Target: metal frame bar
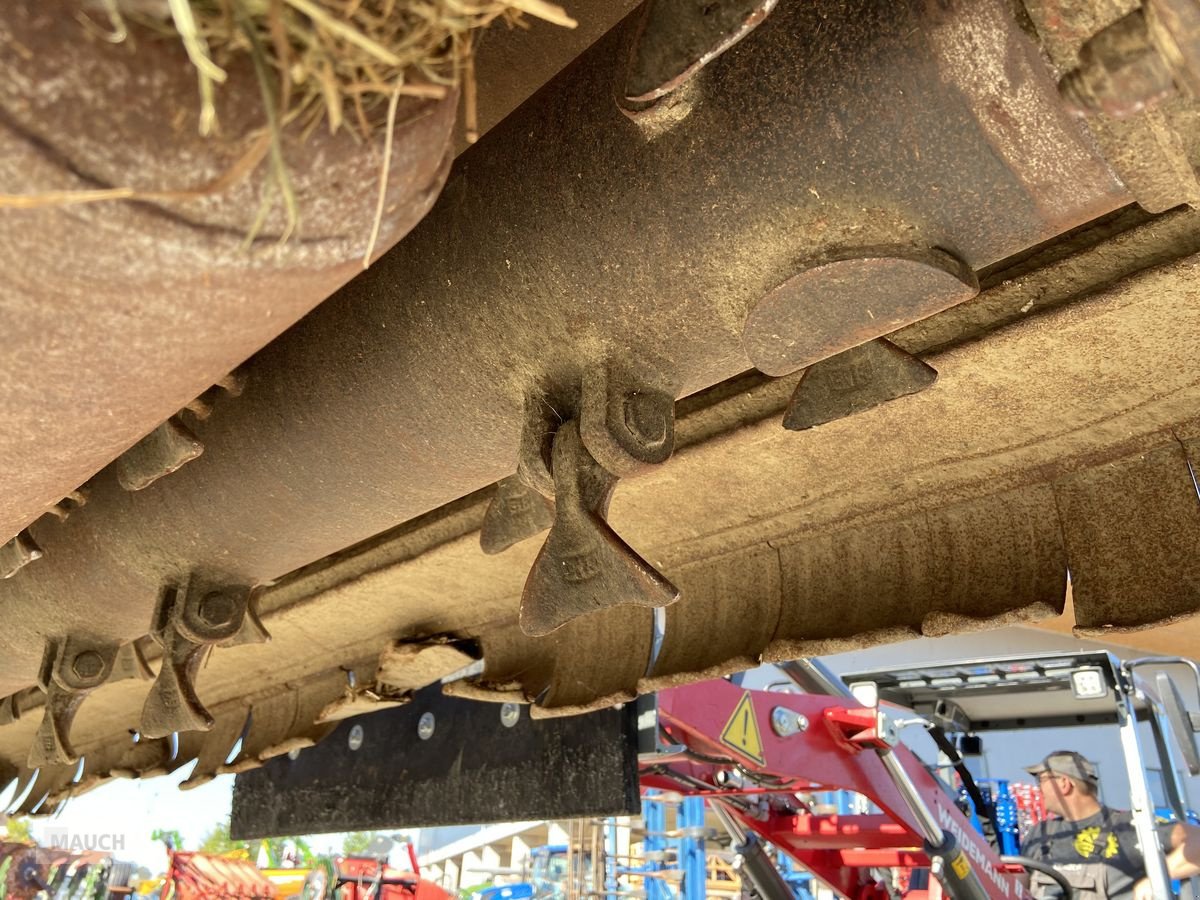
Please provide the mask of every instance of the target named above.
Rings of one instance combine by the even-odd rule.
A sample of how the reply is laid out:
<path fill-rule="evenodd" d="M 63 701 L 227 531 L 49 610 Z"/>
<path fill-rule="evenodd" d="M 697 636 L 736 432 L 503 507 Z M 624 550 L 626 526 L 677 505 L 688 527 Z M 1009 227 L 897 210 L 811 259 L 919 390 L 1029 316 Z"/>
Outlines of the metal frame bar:
<path fill-rule="evenodd" d="M 755 777 L 781 780 L 775 792 L 791 793 L 804 787 L 847 788 L 868 797 L 885 815 L 870 820 L 840 817 L 853 826 L 859 846 L 917 850 L 929 834 L 950 832 L 969 859 L 987 897 L 999 898 L 1028 897 L 1027 890 L 967 821 L 951 799 L 905 745 L 890 747 L 891 764 L 878 751 L 877 712 L 841 695 L 840 680 L 819 664 L 784 667 L 807 681 L 802 686 L 818 682 L 839 695 L 836 703 L 828 696 L 745 691 L 723 680 L 671 689 L 659 694 L 660 725 L 670 738 L 701 755 L 687 763 L 677 764 L 691 785 L 708 785 L 718 794 L 717 771 L 738 766 Z M 852 897 L 862 888 L 862 871 L 842 855 L 845 848 L 829 848 L 827 835 L 813 841 L 804 826 L 813 822 L 809 815 L 773 812 L 763 818 L 731 805 L 743 826 L 775 844 L 835 890 Z M 720 737 L 731 715 L 748 694 L 762 750 L 758 760 Z M 803 718 L 810 726 L 783 736 L 774 731 L 771 714 L 780 706 Z M 925 814 L 919 814 L 909 802 L 915 797 Z M 893 767 L 899 767 L 903 777 L 898 780 Z M 855 732 L 858 719 L 864 727 Z"/>
<path fill-rule="evenodd" d="M 1137 726 L 1136 699 L 1146 699 L 1137 688 L 1132 675 L 1132 668 L 1128 663 L 1121 666 L 1123 684 L 1118 684 L 1118 726 L 1130 791 L 1131 816 L 1146 865 L 1146 871 L 1155 897 L 1166 898 L 1171 897 L 1170 882 L 1164 850 L 1159 842 L 1154 815 L 1154 806 L 1145 765 L 1145 756 Z"/>

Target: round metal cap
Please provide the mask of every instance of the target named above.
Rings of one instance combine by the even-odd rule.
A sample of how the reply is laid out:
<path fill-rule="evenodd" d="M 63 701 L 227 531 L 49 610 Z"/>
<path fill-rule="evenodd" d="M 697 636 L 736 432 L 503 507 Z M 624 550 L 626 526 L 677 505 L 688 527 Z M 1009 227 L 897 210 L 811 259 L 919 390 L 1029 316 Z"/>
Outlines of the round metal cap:
<path fill-rule="evenodd" d="M 418 723 L 418 737 L 422 740 L 428 740 L 433 736 L 435 729 L 435 717 L 433 713 L 427 711 L 420 716 Z"/>
<path fill-rule="evenodd" d="M 502 704 L 500 712 L 500 719 L 503 726 L 509 728 L 515 727 L 520 718 L 520 705 L 510 702 Z"/>

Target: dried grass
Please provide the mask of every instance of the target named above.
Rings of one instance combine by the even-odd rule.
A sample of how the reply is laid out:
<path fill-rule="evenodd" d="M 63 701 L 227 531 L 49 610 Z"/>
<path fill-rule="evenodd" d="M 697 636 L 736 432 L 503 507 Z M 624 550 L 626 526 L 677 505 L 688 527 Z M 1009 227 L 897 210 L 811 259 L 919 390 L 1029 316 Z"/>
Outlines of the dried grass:
<path fill-rule="evenodd" d="M 383 123 L 392 94 L 439 98 L 469 77 L 474 33 L 498 21 L 521 27 L 524 16 L 532 16 L 568 28 L 576 24 L 562 8 L 545 0 L 168 0 L 172 26 L 182 40 L 196 71 L 203 105 L 199 126 L 203 134 L 216 125 L 211 99 L 225 78 L 225 67 L 239 55 L 261 56 L 275 83 L 277 107 L 285 125 L 298 118 L 306 131 L 322 120 L 333 133 L 351 123 L 364 138 Z"/>
<path fill-rule="evenodd" d="M 379 203 L 367 253 L 368 260 L 375 241 L 384 204 L 396 106 L 400 97 L 440 98 L 461 86 L 468 140 L 477 136 L 473 58 L 476 31 L 498 22 L 520 27 L 528 15 L 568 28 L 576 24 L 562 8 L 545 0 L 90 0 L 108 19 L 104 29 L 81 10 L 80 21 L 90 33 L 116 44 L 129 38 L 131 22 L 179 38 L 196 72 L 201 107 L 197 127 L 204 136 L 219 129 L 216 98 L 230 65 L 242 56 L 252 61 L 262 96 L 265 126 L 263 135 L 253 140 L 250 151 L 215 182 L 194 188 L 148 192 L 126 189 L 45 192 L 34 195 L 0 195 L 0 208 L 26 208 L 119 200 L 184 200 L 224 191 L 268 158 L 272 176 L 264 185 L 263 206 L 247 240 L 254 238 L 277 194 L 284 206 L 287 222 L 284 238 L 294 230 L 299 216 L 282 147 L 283 130 L 294 129 L 302 138 L 323 124 L 332 132 L 348 129 L 365 141 L 379 128 L 387 126 Z"/>

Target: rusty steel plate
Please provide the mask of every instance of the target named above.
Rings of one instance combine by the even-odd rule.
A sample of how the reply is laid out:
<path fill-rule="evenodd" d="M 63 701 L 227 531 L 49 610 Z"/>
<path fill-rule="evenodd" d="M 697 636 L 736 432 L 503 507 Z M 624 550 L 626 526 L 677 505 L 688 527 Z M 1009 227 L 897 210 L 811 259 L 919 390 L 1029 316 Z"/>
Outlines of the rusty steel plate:
<path fill-rule="evenodd" d="M 743 337 L 746 353 L 757 369 L 769 375 L 782 376 L 823 360 L 848 346 L 859 345 L 971 298 L 979 291 L 975 274 L 962 262 L 939 250 L 888 249 L 860 251 L 850 258 L 836 259 L 811 266 L 781 283 L 758 302 L 748 316 Z M 854 323 L 848 334 L 847 323 Z"/>

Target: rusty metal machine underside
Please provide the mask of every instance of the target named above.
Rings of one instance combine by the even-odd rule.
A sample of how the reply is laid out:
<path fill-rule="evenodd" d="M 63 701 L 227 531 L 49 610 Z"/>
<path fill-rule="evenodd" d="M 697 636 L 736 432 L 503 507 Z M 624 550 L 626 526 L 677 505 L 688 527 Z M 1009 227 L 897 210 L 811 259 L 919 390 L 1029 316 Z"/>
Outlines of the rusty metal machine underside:
<path fill-rule="evenodd" d="M 21 782 L 21 812 L 42 812 L 112 777 L 164 773 L 199 758 L 188 786 L 315 742 L 348 716 L 403 702 L 416 690 L 482 659 L 482 670 L 447 687 L 461 697 L 530 704 L 536 717 L 614 705 L 661 686 L 834 649 L 1060 617 L 1071 591 L 1075 629 L 1090 636 L 1157 626 L 1183 649 L 1198 633 L 1186 620 L 1200 609 L 1200 505 L 1193 466 L 1200 455 L 1200 215 L 1188 206 L 1200 200 L 1200 7 L 1191 0 L 1114 1 L 648 0 L 441 171 L 452 140 L 446 103 L 415 117 L 404 139 L 413 173 L 392 239 L 433 208 L 394 248 L 243 363 L 241 359 L 318 301 L 301 290 L 316 264 L 325 292 L 349 276 L 341 246 L 316 263 L 293 250 L 249 263 L 224 248 L 197 250 L 186 286 L 164 269 L 152 329 L 88 306 L 77 327 L 94 343 L 67 367 L 26 316 L 61 322 L 72 307 L 32 279 L 22 235 L 99 227 L 58 211 L 28 212 L 2 222 L 15 276 L 0 298 L 5 418 L 19 426 L 0 439 L 12 500 L 1 498 L 0 769 Z M 171 315 L 202 301 L 211 274 L 235 317 L 279 310 L 262 279 L 287 300 L 282 322 L 217 328 L 200 308 L 182 331 Z M 89 378 L 139 389 L 144 402 L 83 410 L 74 432 L 61 419 Z M 5 93 L 0 128 L 12 143 L 29 108 Z M 36 18 L 8 12 L 0 38 L 39 34 Z M 22 393 L 44 358 L 59 379 L 39 397 Z M 166 260 L 134 254 L 142 294 Z M 139 361 L 125 366 L 123 340 L 131 330 Z"/>

